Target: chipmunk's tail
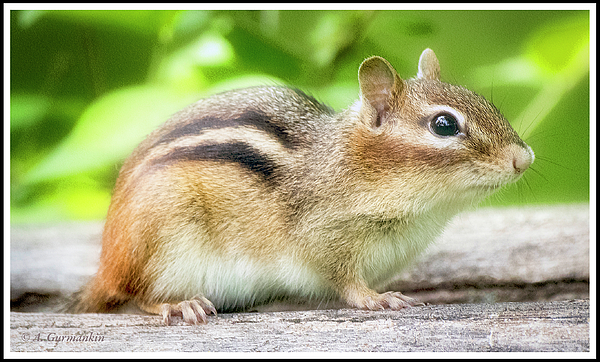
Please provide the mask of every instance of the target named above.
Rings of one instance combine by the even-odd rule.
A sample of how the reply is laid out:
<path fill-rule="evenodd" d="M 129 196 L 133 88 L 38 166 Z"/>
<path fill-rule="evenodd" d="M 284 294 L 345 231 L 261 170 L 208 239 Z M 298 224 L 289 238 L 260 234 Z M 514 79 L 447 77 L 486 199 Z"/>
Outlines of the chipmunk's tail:
<path fill-rule="evenodd" d="M 122 305 L 131 299 L 131 296 L 117 291 L 110 291 L 104 287 L 97 277 L 94 277 L 80 290 L 72 295 L 70 302 L 66 308 L 65 312 L 70 313 L 105 313 L 110 312 Z"/>

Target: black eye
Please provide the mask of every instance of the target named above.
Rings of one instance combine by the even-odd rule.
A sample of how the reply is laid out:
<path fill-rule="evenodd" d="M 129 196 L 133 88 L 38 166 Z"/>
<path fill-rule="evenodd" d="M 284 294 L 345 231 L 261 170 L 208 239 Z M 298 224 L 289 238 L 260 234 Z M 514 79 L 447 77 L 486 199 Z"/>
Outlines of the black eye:
<path fill-rule="evenodd" d="M 456 135 L 460 132 L 458 127 L 458 123 L 456 119 L 452 115 L 446 114 L 441 114 L 434 117 L 430 124 L 430 128 L 433 133 L 440 136 L 452 136 Z"/>

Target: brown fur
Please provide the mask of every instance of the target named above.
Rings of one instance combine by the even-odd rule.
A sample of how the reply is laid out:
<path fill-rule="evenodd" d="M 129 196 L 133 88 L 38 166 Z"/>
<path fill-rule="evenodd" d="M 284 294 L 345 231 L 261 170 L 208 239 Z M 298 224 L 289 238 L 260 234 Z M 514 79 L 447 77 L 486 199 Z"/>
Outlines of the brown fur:
<path fill-rule="evenodd" d="M 386 282 L 431 242 L 454 214 L 484 197 L 501 185 L 515 181 L 533 160 L 533 154 L 492 105 L 466 89 L 439 82 L 439 64 L 432 50 L 426 50 L 420 58 L 418 78 L 402 80 L 388 62 L 376 56 L 365 60 L 359 70 L 361 102 L 338 114 L 300 91 L 283 87 L 257 87 L 223 93 L 200 101 L 179 112 L 141 143 L 121 168 L 106 221 L 99 271 L 79 295 L 73 311 L 84 312 L 104 312 L 131 299 L 146 312 L 161 314 L 168 325 L 171 315 L 182 315 L 187 323 L 205 323 L 206 315 L 221 310 L 241 308 L 279 298 L 341 298 L 354 307 L 370 309 L 402 309 L 417 302 L 396 292 L 379 294 L 372 289 Z M 430 124 L 441 113 L 457 118 L 458 135 L 440 136 L 431 131 Z"/>

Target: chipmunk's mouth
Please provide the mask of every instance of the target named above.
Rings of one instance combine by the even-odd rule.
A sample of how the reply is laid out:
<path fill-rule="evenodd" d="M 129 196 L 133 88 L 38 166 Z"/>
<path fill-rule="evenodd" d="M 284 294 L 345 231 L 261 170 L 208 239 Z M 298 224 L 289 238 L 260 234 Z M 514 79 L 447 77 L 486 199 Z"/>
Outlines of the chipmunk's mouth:
<path fill-rule="evenodd" d="M 488 180 L 478 184 L 474 185 L 474 188 L 479 189 L 485 191 L 493 192 L 504 187 L 504 186 L 515 183 L 522 177 L 522 172 L 521 174 L 511 175 L 500 177 L 495 180 Z"/>
<path fill-rule="evenodd" d="M 472 189 L 485 193 L 492 193 L 503 187 L 506 184 L 502 183 L 495 183 L 497 184 L 491 184 L 477 185 Z"/>

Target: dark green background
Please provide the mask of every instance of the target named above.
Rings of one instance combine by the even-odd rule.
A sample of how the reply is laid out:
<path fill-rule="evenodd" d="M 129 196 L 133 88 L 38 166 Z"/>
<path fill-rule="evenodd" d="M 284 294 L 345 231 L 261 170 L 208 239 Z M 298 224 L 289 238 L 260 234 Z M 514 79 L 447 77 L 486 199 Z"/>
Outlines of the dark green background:
<path fill-rule="evenodd" d="M 589 11 L 203 11 L 25 11 L 10 12 L 10 194 L 12 223 L 104 218 L 114 182 L 122 161 L 145 135 L 176 111 L 199 98 L 224 89 L 260 84 L 289 84 L 302 89 L 340 111 L 358 98 L 357 68 L 363 59 L 374 54 L 389 60 L 403 78 L 416 75 L 418 57 L 424 48 L 432 48 L 440 59 L 443 80 L 468 87 L 493 101 L 536 153 L 536 161 L 524 178 L 485 201 L 484 205 L 500 205 L 589 201 Z"/>

